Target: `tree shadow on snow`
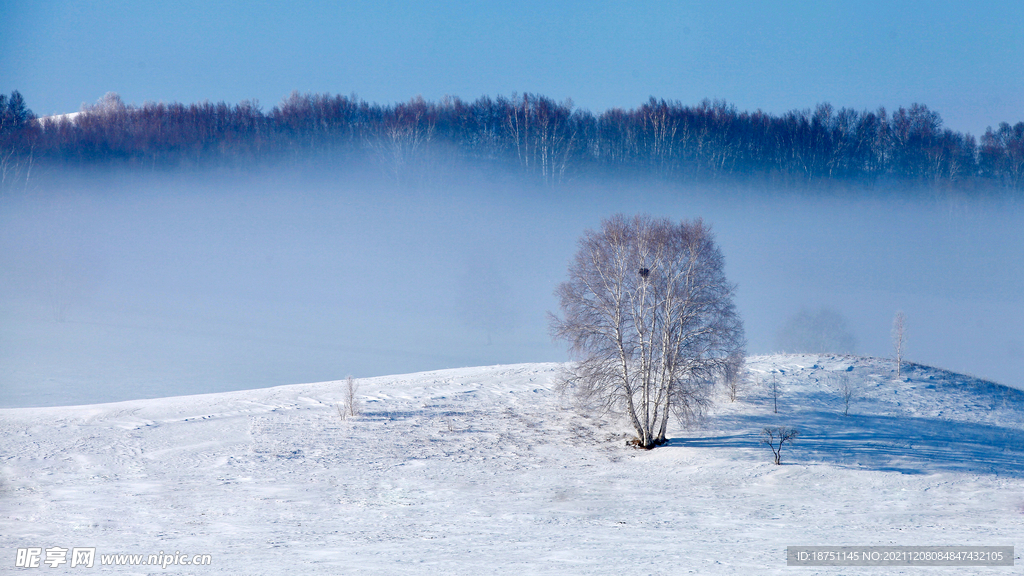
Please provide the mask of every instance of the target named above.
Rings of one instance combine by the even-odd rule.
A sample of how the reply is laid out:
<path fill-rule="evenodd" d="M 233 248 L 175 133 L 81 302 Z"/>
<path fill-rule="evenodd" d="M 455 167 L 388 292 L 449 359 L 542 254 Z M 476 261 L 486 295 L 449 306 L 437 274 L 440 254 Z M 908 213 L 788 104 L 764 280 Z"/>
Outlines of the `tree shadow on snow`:
<path fill-rule="evenodd" d="M 820 463 L 852 468 L 918 474 L 941 472 L 963 472 L 1024 477 L 1024 430 L 1002 426 L 954 421 L 937 418 L 898 416 L 837 415 L 834 411 L 802 411 L 787 416 L 784 421 L 777 414 L 772 417 L 722 417 L 717 420 L 719 427 L 745 431 L 740 433 L 700 437 L 670 439 L 666 446 L 715 449 L 738 448 L 765 452 L 764 458 L 770 461 L 771 455 L 767 447 L 761 444 L 761 429 L 782 424 L 798 429 L 801 435 L 791 444 L 787 444 L 783 453 L 783 462 L 803 464 Z"/>

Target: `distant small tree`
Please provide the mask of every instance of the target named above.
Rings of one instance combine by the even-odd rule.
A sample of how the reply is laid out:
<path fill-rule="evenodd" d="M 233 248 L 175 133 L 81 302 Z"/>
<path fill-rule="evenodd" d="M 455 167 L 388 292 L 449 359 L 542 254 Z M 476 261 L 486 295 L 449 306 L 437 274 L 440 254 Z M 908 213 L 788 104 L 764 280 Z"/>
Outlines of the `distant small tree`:
<path fill-rule="evenodd" d="M 844 404 L 844 415 L 848 415 L 849 409 L 853 394 L 853 390 L 849 381 L 849 377 L 845 374 L 840 375 L 840 394 Z"/>
<path fill-rule="evenodd" d="M 357 416 L 360 412 L 357 396 L 358 389 L 358 385 L 355 381 L 352 376 L 347 376 L 344 393 L 344 414 L 345 418 Z"/>
<path fill-rule="evenodd" d="M 894 316 L 891 335 L 893 344 L 897 373 L 897 379 L 901 379 L 901 371 L 906 331 L 906 316 L 902 311 L 898 311 Z"/>
<path fill-rule="evenodd" d="M 744 377 L 744 373 L 745 355 L 740 351 L 732 354 L 728 357 L 724 367 L 724 378 L 730 401 L 734 402 L 737 400 L 738 390 Z"/>
<path fill-rule="evenodd" d="M 791 442 L 798 436 L 798 430 L 786 427 L 765 427 L 762 432 L 762 443 L 770 447 L 773 453 L 775 465 L 781 465 L 781 454 L 784 443 L 788 441 Z"/>
<path fill-rule="evenodd" d="M 834 389 L 844 406 L 844 415 L 848 415 L 850 406 L 854 395 L 854 388 L 851 384 L 849 375 L 845 372 L 831 372 L 826 377 L 826 383 L 829 387 Z"/>
<path fill-rule="evenodd" d="M 774 413 L 778 413 L 777 401 L 779 393 L 779 386 L 775 375 L 773 372 L 770 388 L 772 395 L 773 399 Z"/>

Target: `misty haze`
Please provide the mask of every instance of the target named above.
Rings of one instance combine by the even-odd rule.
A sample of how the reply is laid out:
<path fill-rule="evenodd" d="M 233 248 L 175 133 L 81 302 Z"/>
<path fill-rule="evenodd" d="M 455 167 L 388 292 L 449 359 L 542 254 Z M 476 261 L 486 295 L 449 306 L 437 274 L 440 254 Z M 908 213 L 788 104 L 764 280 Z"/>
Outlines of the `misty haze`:
<path fill-rule="evenodd" d="M 1019 327 L 1024 323 L 1024 235 L 1019 234 L 1024 212 L 1012 197 L 968 198 L 959 192 L 863 190 L 841 193 L 752 189 L 739 185 L 677 185 L 633 183 L 623 179 L 547 187 L 450 173 L 442 184 L 397 185 L 389 180 L 320 170 L 266 169 L 249 175 L 226 172 L 120 177 L 116 173 L 77 180 L 53 178 L 29 193 L 9 193 L 0 216 L 0 252 L 2 404 L 10 407 L 74 404 L 208 392 L 455 367 L 567 359 L 549 336 L 546 313 L 555 310 L 554 287 L 561 280 L 579 234 L 612 213 L 648 213 L 677 220 L 702 217 L 711 224 L 725 255 L 727 277 L 738 284 L 737 304 L 746 326 L 749 352 L 832 352 L 891 357 L 890 326 L 894 312 L 903 309 L 908 319 L 905 358 L 1021 387 L 1024 347 Z M 841 324 L 831 344 L 793 344 L 794 322 L 813 313 Z"/>

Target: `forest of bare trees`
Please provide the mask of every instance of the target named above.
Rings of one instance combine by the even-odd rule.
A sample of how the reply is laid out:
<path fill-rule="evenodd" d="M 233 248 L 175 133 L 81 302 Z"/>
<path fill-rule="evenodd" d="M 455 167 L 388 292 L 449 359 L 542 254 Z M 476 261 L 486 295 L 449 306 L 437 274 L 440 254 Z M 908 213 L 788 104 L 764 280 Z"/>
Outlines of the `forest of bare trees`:
<path fill-rule="evenodd" d="M 778 114 L 741 111 L 722 101 L 704 101 L 694 106 L 653 98 L 632 110 L 613 109 L 597 114 L 539 95 L 525 93 L 466 101 L 453 96 L 434 103 L 421 98 L 390 105 L 372 104 L 353 96 L 294 93 L 265 113 L 257 102 L 128 105 L 112 93 L 73 116 L 35 119 L 18 92 L 0 98 L 0 160 L 6 177 L 25 177 L 34 163 L 77 166 L 121 164 L 143 168 L 253 164 L 312 157 L 341 158 L 373 163 L 394 176 L 419 164 L 469 162 L 510 169 L 545 182 L 558 182 L 602 171 L 653 175 L 673 180 L 696 180 L 753 175 L 780 181 L 897 180 L 1024 187 L 1024 123 L 1002 123 L 979 138 L 943 127 L 941 115 L 920 104 L 894 110 L 859 111 L 822 104 L 815 108 Z"/>

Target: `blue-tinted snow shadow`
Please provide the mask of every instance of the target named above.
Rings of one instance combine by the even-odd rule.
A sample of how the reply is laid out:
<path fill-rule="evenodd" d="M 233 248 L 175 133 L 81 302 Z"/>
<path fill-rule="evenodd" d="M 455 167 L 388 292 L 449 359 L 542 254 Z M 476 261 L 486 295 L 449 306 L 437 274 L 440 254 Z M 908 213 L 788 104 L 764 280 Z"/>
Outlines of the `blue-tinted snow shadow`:
<path fill-rule="evenodd" d="M 924 417 L 861 415 L 844 415 L 823 411 L 802 411 L 780 419 L 780 415 L 717 418 L 717 427 L 744 431 L 737 433 L 700 437 L 672 438 L 666 446 L 711 449 L 734 448 L 765 452 L 765 458 L 770 458 L 769 449 L 761 443 L 763 427 L 784 425 L 798 430 L 800 435 L 783 449 L 783 463 L 819 463 L 854 468 L 917 474 L 941 472 L 963 472 L 1024 478 L 1024 430 L 1008 427 Z"/>

